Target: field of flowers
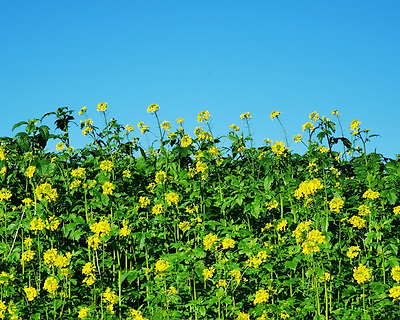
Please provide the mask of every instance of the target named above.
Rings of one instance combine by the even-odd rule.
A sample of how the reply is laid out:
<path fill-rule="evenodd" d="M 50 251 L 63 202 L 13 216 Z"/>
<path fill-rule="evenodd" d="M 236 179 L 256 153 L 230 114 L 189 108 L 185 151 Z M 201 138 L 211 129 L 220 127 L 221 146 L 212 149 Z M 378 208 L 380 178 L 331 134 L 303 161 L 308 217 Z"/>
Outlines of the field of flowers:
<path fill-rule="evenodd" d="M 185 130 L 183 118 L 177 119 L 175 132 L 170 122 L 159 120 L 159 105 L 152 104 L 147 111 L 157 120 L 158 128 L 153 129 L 139 121 L 137 138 L 132 125 L 124 126 L 109 118 L 107 103 L 100 103 L 96 108 L 104 118 L 103 129 L 96 128 L 85 107 L 80 110 L 82 135 L 91 137 L 91 143 L 81 149 L 73 149 L 69 140 L 73 112 L 64 107 L 36 119 L 16 123 L 13 129 L 23 130 L 12 137 L 0 137 L 0 319 L 126 319 L 130 320 L 183 319 L 227 319 L 250 320 L 277 319 L 400 319 L 399 219 L 400 215 L 400 160 L 366 152 L 366 144 L 372 136 L 357 119 L 351 122 L 347 139 L 344 134 L 337 109 L 330 115 L 335 121 L 313 112 L 293 142 L 303 143 L 308 151 L 301 155 L 291 152 L 279 111 L 271 112 L 271 120 L 278 121 L 285 135 L 285 142 L 266 139 L 264 146 L 254 147 L 250 129 L 251 114 L 246 112 L 240 116 L 244 131 L 232 123 L 227 136 L 213 137 L 208 110 L 198 113 L 199 127 L 191 134 Z M 46 117 L 54 117 L 56 131 L 41 123 Z M 56 138 L 56 150 L 50 152 L 45 145 Z"/>

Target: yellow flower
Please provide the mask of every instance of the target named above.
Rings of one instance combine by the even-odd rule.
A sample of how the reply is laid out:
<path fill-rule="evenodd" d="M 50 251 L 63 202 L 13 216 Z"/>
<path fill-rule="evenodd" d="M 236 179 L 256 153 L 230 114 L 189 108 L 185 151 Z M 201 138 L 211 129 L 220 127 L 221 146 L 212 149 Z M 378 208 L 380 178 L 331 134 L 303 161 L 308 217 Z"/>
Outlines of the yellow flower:
<path fill-rule="evenodd" d="M 79 310 L 78 317 L 78 318 L 82 319 L 86 318 L 90 311 L 91 310 L 87 307 L 83 307 Z"/>
<path fill-rule="evenodd" d="M 264 289 L 261 289 L 256 292 L 255 297 L 253 303 L 256 304 L 257 304 L 269 301 L 270 295 L 268 291 Z"/>
<path fill-rule="evenodd" d="M 389 291 L 389 297 L 393 298 L 393 302 L 400 300 L 400 286 L 396 286 L 392 287 Z"/>
<path fill-rule="evenodd" d="M 29 237 L 28 237 L 24 239 L 24 245 L 28 248 L 32 246 L 32 239 Z"/>
<path fill-rule="evenodd" d="M 185 121 L 183 118 L 179 118 L 175 121 L 179 124 Z"/>
<path fill-rule="evenodd" d="M 244 120 L 245 119 L 250 119 L 251 118 L 251 114 L 248 112 L 245 113 L 241 115 L 240 114 L 240 119 Z"/>
<path fill-rule="evenodd" d="M 397 206 L 393 208 L 393 212 L 395 215 L 399 215 L 400 213 L 400 206 Z"/>
<path fill-rule="evenodd" d="M 164 210 L 164 208 L 162 204 L 157 204 L 155 205 L 154 205 L 152 209 L 152 213 L 155 215 L 161 214 Z"/>
<path fill-rule="evenodd" d="M 352 216 L 349 220 L 349 222 L 354 226 L 352 227 L 360 229 L 366 226 L 366 220 L 365 220 L 358 216 Z"/>
<path fill-rule="evenodd" d="M 287 314 L 283 309 L 280 314 L 280 318 L 283 319 L 288 319 L 290 317 L 289 314 Z"/>
<path fill-rule="evenodd" d="M 350 130 L 356 130 L 356 132 L 359 128 L 359 126 L 361 122 L 357 120 L 353 120 L 350 124 Z"/>
<path fill-rule="evenodd" d="M 350 246 L 346 254 L 350 259 L 352 259 L 358 256 L 359 252 L 361 251 L 359 246 Z"/>
<path fill-rule="evenodd" d="M 28 178 L 32 178 L 36 169 L 36 167 L 34 166 L 29 166 L 25 172 L 25 174 Z"/>
<path fill-rule="evenodd" d="M 319 189 L 323 188 L 323 186 L 321 182 L 316 178 L 315 178 L 309 181 L 302 181 L 299 187 L 295 192 L 294 194 L 297 199 L 300 199 L 302 196 L 306 199 L 308 199 L 310 195 L 314 195 L 317 191 Z"/>
<path fill-rule="evenodd" d="M 211 279 L 213 277 L 215 270 L 215 268 L 211 266 L 211 267 L 203 269 L 203 272 L 202 273 L 204 277 L 204 281 L 208 280 L 206 279 Z"/>
<path fill-rule="evenodd" d="M 154 268 L 155 268 L 155 272 L 161 273 L 167 270 L 170 266 L 169 262 L 163 259 L 161 259 L 157 261 Z"/>
<path fill-rule="evenodd" d="M 129 315 L 133 317 L 133 320 L 148 320 L 148 319 L 143 317 L 142 314 L 142 312 L 138 310 L 132 309 L 129 310 Z"/>
<path fill-rule="evenodd" d="M 204 120 L 208 121 L 206 120 L 210 119 L 210 113 L 207 111 L 203 111 L 199 113 L 197 117 L 197 121 L 199 122 L 203 122 L 203 120 Z"/>
<path fill-rule="evenodd" d="M 166 181 L 167 176 L 165 172 L 166 171 L 160 171 L 156 173 L 155 178 L 155 182 L 158 184 L 160 184 L 164 182 L 165 181 Z"/>
<path fill-rule="evenodd" d="M 305 131 L 306 129 L 311 130 L 315 127 L 314 126 L 311 122 L 306 122 L 302 127 L 302 131 Z"/>
<path fill-rule="evenodd" d="M 279 231 L 280 231 L 284 230 L 288 223 L 288 221 L 286 220 L 282 220 L 279 224 L 278 222 L 277 229 Z"/>
<path fill-rule="evenodd" d="M 240 282 L 241 278 L 241 274 L 240 270 L 234 269 L 235 270 L 231 270 L 229 273 L 235 280 L 237 283 L 238 285 Z"/>
<path fill-rule="evenodd" d="M 131 172 L 128 170 L 124 170 L 123 173 L 123 177 L 127 178 L 131 178 Z"/>
<path fill-rule="evenodd" d="M 314 122 L 315 123 L 319 118 L 319 114 L 315 111 L 309 114 L 309 116 L 310 120 Z"/>
<path fill-rule="evenodd" d="M 273 111 L 270 115 L 271 120 L 272 120 L 276 117 L 277 117 L 282 113 L 279 111 Z"/>
<path fill-rule="evenodd" d="M 234 248 L 235 246 L 235 240 L 234 240 L 230 238 L 227 238 L 223 239 L 222 243 L 222 247 L 223 249 Z"/>
<path fill-rule="evenodd" d="M 179 195 L 173 192 L 169 192 L 165 197 L 166 202 L 170 205 L 174 204 L 176 205 L 178 203 L 179 199 Z"/>
<path fill-rule="evenodd" d="M 339 116 L 339 114 L 338 110 L 334 110 L 334 112 L 333 110 L 331 114 L 337 116 Z"/>
<path fill-rule="evenodd" d="M 400 281 L 400 266 L 396 265 L 398 266 L 393 267 L 391 270 L 391 275 L 394 281 L 395 280 L 398 284 Z"/>
<path fill-rule="evenodd" d="M 330 150 L 325 147 L 325 146 L 321 146 L 317 148 L 318 151 L 322 153 L 325 153 L 329 151 Z"/>
<path fill-rule="evenodd" d="M 27 297 L 28 302 L 29 301 L 33 301 L 36 296 L 38 295 L 38 290 L 37 292 L 36 288 L 32 287 L 27 287 L 25 288 L 24 289 L 25 293 Z"/>
<path fill-rule="evenodd" d="M 340 211 L 340 209 L 342 209 L 344 205 L 344 201 L 340 198 L 336 197 L 331 200 L 329 204 L 330 210 L 330 211 L 339 213 Z"/>
<path fill-rule="evenodd" d="M 85 105 L 84 107 L 82 107 L 80 111 L 79 110 L 78 114 L 81 115 L 87 111 L 87 109 Z"/>
<path fill-rule="evenodd" d="M 82 272 L 84 275 L 88 275 L 92 274 L 95 270 L 95 267 L 92 262 L 87 262 L 82 268 Z"/>
<path fill-rule="evenodd" d="M 88 237 L 88 240 L 86 242 L 88 243 L 89 247 L 94 248 L 92 249 L 97 250 L 100 244 L 101 244 L 101 239 L 100 241 L 99 236 L 98 234 L 94 234 L 94 235 Z"/>
<path fill-rule="evenodd" d="M 186 231 L 190 229 L 190 223 L 187 221 L 182 221 L 184 222 L 180 222 L 178 225 L 178 226 L 182 231 Z"/>
<path fill-rule="evenodd" d="M 295 142 L 296 143 L 301 142 L 302 138 L 302 135 L 300 134 L 296 135 L 295 136 L 294 134 L 293 139 Z"/>
<path fill-rule="evenodd" d="M 115 188 L 113 184 L 112 183 L 107 181 L 108 182 L 105 182 L 102 186 L 104 196 L 105 195 L 111 195 L 113 193 L 113 189 Z"/>
<path fill-rule="evenodd" d="M 50 294 L 54 294 L 55 292 L 58 288 L 58 283 L 56 279 L 53 277 L 51 276 L 46 279 L 44 284 L 43 289 L 47 290 Z"/>
<path fill-rule="evenodd" d="M 59 142 L 58 144 L 57 142 L 56 149 L 58 151 L 62 151 L 66 146 L 67 145 L 63 142 Z"/>
<path fill-rule="evenodd" d="M 167 289 L 167 293 L 177 294 L 178 292 L 178 291 L 174 286 L 170 286 L 168 290 Z"/>
<path fill-rule="evenodd" d="M 217 236 L 211 233 L 210 233 L 206 235 L 203 240 L 203 244 L 205 247 L 205 251 L 210 250 L 215 243 L 220 240 Z"/>
<path fill-rule="evenodd" d="M 139 203 L 142 205 L 139 207 L 143 208 L 146 208 L 149 203 L 150 205 L 150 199 L 148 197 L 140 196 L 139 199 Z"/>
<path fill-rule="evenodd" d="M 7 152 L 6 153 L 6 148 L 4 143 L 1 143 L 0 146 L 0 161 L 4 161 L 8 159 L 6 156 Z"/>
<path fill-rule="evenodd" d="M 131 233 L 131 229 L 128 227 L 127 222 L 124 218 L 123 222 L 123 226 L 120 231 L 119 234 L 121 236 L 127 236 Z"/>
<path fill-rule="evenodd" d="M 375 192 L 370 189 L 369 189 L 361 196 L 364 198 L 366 198 L 372 200 L 379 198 L 379 192 Z"/>
<path fill-rule="evenodd" d="M 71 171 L 71 176 L 77 178 L 83 178 L 86 173 L 86 172 L 85 168 L 77 168 L 79 169 L 75 169 Z"/>
<path fill-rule="evenodd" d="M 361 216 L 363 216 L 367 214 L 371 213 L 371 212 L 368 206 L 364 205 L 360 205 L 358 208 L 358 214 Z"/>
<path fill-rule="evenodd" d="M 217 289 L 219 287 L 226 287 L 227 285 L 227 284 L 226 280 L 222 279 L 218 280 L 218 281 L 216 285 Z"/>
<path fill-rule="evenodd" d="M 45 224 L 41 218 L 36 217 L 32 219 L 30 223 L 30 230 L 35 232 L 35 234 L 39 231 L 43 230 L 45 228 Z"/>
<path fill-rule="evenodd" d="M 39 185 L 35 188 L 35 192 L 38 199 L 40 202 L 45 195 L 46 200 L 50 201 L 48 202 L 54 201 L 58 198 L 57 190 L 50 187 L 52 186 L 48 183 L 44 183 L 40 185 Z"/>
<path fill-rule="evenodd" d="M 292 233 L 292 236 L 296 238 L 296 243 L 300 243 L 304 238 L 304 237 L 303 233 L 307 232 L 309 230 L 312 223 L 311 221 L 304 221 L 306 222 L 301 222 Z"/>
<path fill-rule="evenodd" d="M 113 166 L 113 165 L 112 161 L 108 160 L 105 160 L 100 163 L 100 168 L 103 172 L 104 171 L 110 172 L 112 170 Z"/>
<path fill-rule="evenodd" d="M 131 127 L 128 123 L 125 127 L 125 130 L 128 132 L 134 131 L 134 129 L 132 125 Z"/>
<path fill-rule="evenodd" d="M 190 136 L 189 135 L 185 133 L 182 137 L 180 143 L 182 147 L 187 147 L 191 145 L 192 144 L 192 140 Z"/>
<path fill-rule="evenodd" d="M 234 124 L 231 125 L 227 127 L 231 128 L 229 129 L 236 131 L 234 132 L 239 132 L 240 128 Z"/>
<path fill-rule="evenodd" d="M 361 284 L 371 280 L 371 274 L 372 274 L 371 270 L 367 268 L 367 267 L 360 263 L 358 267 L 354 267 L 353 272 L 353 276 L 355 280 L 356 280 L 358 284 Z"/>
<path fill-rule="evenodd" d="M 3 167 L 2 167 L 0 171 L 0 175 L 1 175 L 5 176 L 6 170 L 7 170 L 5 166 Z"/>
<path fill-rule="evenodd" d="M 60 223 L 58 219 L 53 215 L 54 216 L 50 216 L 47 220 L 46 218 L 45 224 L 45 228 L 52 231 L 55 231 L 58 227 Z"/>
<path fill-rule="evenodd" d="M 246 313 L 242 312 L 240 312 L 237 318 L 237 320 L 250 320 L 250 315 Z"/>
<path fill-rule="evenodd" d="M 171 129 L 171 125 L 169 121 L 163 121 L 160 125 L 162 129 L 163 129 L 167 131 L 169 131 Z"/>
<path fill-rule="evenodd" d="M 33 205 L 33 200 L 29 198 L 26 198 L 22 200 L 22 202 L 25 206 L 29 208 L 30 207 Z"/>
<path fill-rule="evenodd" d="M 286 149 L 284 143 L 281 141 L 276 141 L 271 147 L 271 149 L 275 155 L 279 157 L 280 156 L 286 156 L 286 154 L 285 152 L 289 149 Z"/>
<path fill-rule="evenodd" d="M 108 287 L 104 293 L 103 294 L 103 302 L 107 302 L 111 304 L 115 304 L 116 302 L 117 296 L 115 292 L 116 291 L 113 291 Z"/>
<path fill-rule="evenodd" d="M 324 272 L 324 280 L 329 282 L 330 281 L 331 281 L 333 277 L 331 276 L 332 275 L 326 272 Z"/>
<path fill-rule="evenodd" d="M 147 113 L 156 113 L 160 108 L 159 109 L 159 105 L 155 104 L 152 104 L 150 105 L 149 105 L 147 109 Z"/>
<path fill-rule="evenodd" d="M 97 106 L 97 111 L 101 111 L 103 112 L 107 110 L 108 108 L 107 103 L 106 103 L 102 102 L 104 103 L 99 103 Z"/>

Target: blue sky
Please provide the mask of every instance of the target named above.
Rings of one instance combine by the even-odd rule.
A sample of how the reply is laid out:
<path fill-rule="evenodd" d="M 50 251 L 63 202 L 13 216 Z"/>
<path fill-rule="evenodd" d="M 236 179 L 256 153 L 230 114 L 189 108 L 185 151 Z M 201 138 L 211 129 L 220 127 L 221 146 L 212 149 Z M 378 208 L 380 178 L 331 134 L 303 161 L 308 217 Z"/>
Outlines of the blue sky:
<path fill-rule="evenodd" d="M 77 112 L 85 105 L 96 125 L 101 127 L 101 119 L 95 108 L 99 102 L 108 102 L 109 115 L 124 125 L 129 124 L 135 126 L 136 135 L 141 136 L 135 125 L 141 120 L 155 129 L 155 119 L 145 111 L 152 102 L 160 105 L 160 119 L 174 122 L 179 117 L 185 118 L 185 128 L 190 134 L 197 125 L 196 117 L 201 110 L 208 110 L 212 116 L 214 135 L 224 135 L 232 123 L 244 128 L 239 116 L 246 112 L 252 113 L 251 128 L 256 145 L 263 145 L 263 139 L 284 140 L 283 132 L 276 120 L 272 121 L 269 116 L 273 110 L 282 111 L 281 118 L 289 137 L 302 132 L 302 125 L 308 121 L 308 114 L 315 111 L 328 117 L 335 108 L 342 114 L 342 126 L 348 132 L 350 122 L 354 119 L 361 121 L 361 127 L 381 135 L 368 144 L 368 151 L 376 151 L 392 158 L 399 152 L 400 75 L 400 1 L 223 1 L 173 1 L 44 1 L 1 1 L 0 6 L 0 76 L 0 136 L 13 136 L 12 126 L 17 122 L 41 116 L 62 106 L 75 110 L 78 123 L 80 119 Z M 88 142 L 77 127 L 72 127 L 71 144 L 78 148 Z M 305 147 L 292 143 L 289 147 L 299 153 L 305 152 Z"/>

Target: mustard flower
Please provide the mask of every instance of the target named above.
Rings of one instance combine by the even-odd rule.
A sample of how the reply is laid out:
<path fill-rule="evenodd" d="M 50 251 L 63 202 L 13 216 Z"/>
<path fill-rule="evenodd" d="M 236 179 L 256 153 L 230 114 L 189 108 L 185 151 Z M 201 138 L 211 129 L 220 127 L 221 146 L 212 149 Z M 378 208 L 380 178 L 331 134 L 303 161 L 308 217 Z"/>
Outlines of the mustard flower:
<path fill-rule="evenodd" d="M 211 266 L 211 267 L 203 269 L 203 272 L 202 273 L 204 277 L 204 281 L 208 280 L 206 279 L 211 279 L 213 277 L 215 270 L 215 268 Z"/>
<path fill-rule="evenodd" d="M 38 199 L 40 202 L 43 198 L 43 195 L 47 201 L 52 202 L 50 201 L 55 201 L 58 197 L 57 190 L 50 187 L 52 186 L 48 183 L 44 183 L 40 185 L 39 185 L 35 188 L 35 192 Z"/>
<path fill-rule="evenodd" d="M 182 147 L 187 147 L 191 145 L 192 144 L 192 140 L 190 136 L 189 135 L 185 133 L 182 137 L 180 143 Z"/>
<path fill-rule="evenodd" d="M 206 120 L 210 119 L 210 115 L 209 111 L 202 111 L 198 114 L 197 119 L 198 122 L 203 122 L 203 120 L 204 120 L 208 121 Z"/>
<path fill-rule="evenodd" d="M 315 111 L 311 113 L 310 112 L 309 117 L 310 121 L 313 121 L 315 123 L 319 118 L 319 113 L 318 113 Z"/>
<path fill-rule="evenodd" d="M 71 176 L 77 178 L 83 178 L 86 173 L 86 169 L 84 168 L 77 168 L 79 169 L 75 169 L 71 171 Z"/>
<path fill-rule="evenodd" d="M 237 318 L 237 320 L 250 320 L 250 315 L 246 313 L 242 312 L 240 312 Z"/>
<path fill-rule="evenodd" d="M 279 223 L 278 224 L 276 229 L 279 231 L 280 231 L 284 230 L 288 223 L 288 221 L 287 220 L 283 220 Z"/>
<path fill-rule="evenodd" d="M 361 216 L 367 215 L 367 214 L 371 213 L 371 211 L 368 206 L 364 205 L 360 205 L 358 208 L 358 214 Z"/>
<path fill-rule="evenodd" d="M 231 128 L 230 129 L 236 132 L 239 132 L 240 128 L 234 124 L 231 125 L 227 127 Z"/>
<path fill-rule="evenodd" d="M 361 122 L 357 120 L 353 120 L 350 124 L 350 130 L 355 131 L 357 131 L 359 128 L 359 124 L 360 126 Z"/>
<path fill-rule="evenodd" d="M 352 216 L 349 220 L 349 222 L 354 226 L 352 227 L 360 229 L 366 226 L 366 220 L 358 216 Z"/>
<path fill-rule="evenodd" d="M 359 246 L 351 246 L 346 253 L 347 256 L 351 259 L 352 259 L 358 256 L 358 255 L 361 250 Z"/>
<path fill-rule="evenodd" d="M 334 212 L 339 213 L 341 209 L 342 209 L 344 205 L 344 201 L 340 198 L 336 197 L 337 198 L 333 198 L 329 203 L 329 205 L 330 211 Z"/>
<path fill-rule="evenodd" d="M 337 116 L 339 116 L 340 115 L 338 110 L 334 110 L 334 112 L 333 110 L 331 114 Z"/>
<path fill-rule="evenodd" d="M 396 286 L 392 287 L 389 291 L 389 297 L 393 298 L 393 302 L 400 300 L 400 286 Z"/>
<path fill-rule="evenodd" d="M 117 296 L 114 290 L 113 292 L 109 286 L 104 293 L 102 298 L 103 302 L 107 302 L 111 304 L 115 304 L 116 302 Z"/>
<path fill-rule="evenodd" d="M 60 223 L 60 221 L 53 215 L 54 216 L 50 216 L 47 220 L 46 218 L 45 224 L 45 228 L 52 231 L 55 231 L 58 227 Z"/>
<path fill-rule="evenodd" d="M 126 178 L 131 178 L 131 172 L 128 170 L 124 170 L 123 173 L 123 177 Z"/>
<path fill-rule="evenodd" d="M 171 129 L 171 125 L 169 121 L 163 121 L 160 125 L 162 129 L 163 129 L 167 131 L 169 131 Z"/>
<path fill-rule="evenodd" d="M 270 115 L 271 120 L 272 120 L 280 115 L 282 113 L 279 111 L 273 111 Z"/>
<path fill-rule="evenodd" d="M 125 130 L 128 132 L 134 131 L 134 127 L 128 124 L 125 126 Z"/>
<path fill-rule="evenodd" d="M 140 207 L 142 208 L 146 208 L 148 204 L 149 206 L 150 202 L 150 199 L 148 197 L 140 196 L 138 202 L 139 200 L 140 205 L 141 203 Z"/>
<path fill-rule="evenodd" d="M 235 280 L 237 283 L 238 285 L 240 282 L 241 278 L 241 274 L 240 270 L 234 269 L 235 270 L 231 270 L 229 273 Z"/>
<path fill-rule="evenodd" d="M 114 186 L 112 183 L 107 181 L 108 182 L 105 182 L 102 186 L 104 196 L 105 195 L 110 195 L 112 194 L 115 187 Z"/>
<path fill-rule="evenodd" d="M 60 142 L 56 144 L 56 150 L 58 151 L 62 151 L 66 146 L 67 145 L 63 142 Z"/>
<path fill-rule="evenodd" d="M 180 124 L 185 121 L 184 118 L 179 118 L 175 121 L 179 124 Z"/>
<path fill-rule="evenodd" d="M 302 135 L 300 134 L 296 135 L 295 136 L 294 134 L 293 139 L 295 142 L 296 143 L 301 142 L 302 138 Z"/>
<path fill-rule="evenodd" d="M 152 104 L 150 105 L 149 105 L 147 109 L 147 113 L 156 113 L 160 108 L 159 109 L 159 105 L 155 104 Z"/>
<path fill-rule="evenodd" d="M 39 231 L 43 230 L 45 228 L 45 224 L 41 218 L 37 217 L 36 217 L 32 219 L 30 223 L 30 230 L 35 232 L 35 234 Z"/>
<path fill-rule="evenodd" d="M 104 171 L 110 172 L 112 170 L 113 166 L 113 165 L 112 161 L 108 160 L 105 160 L 100 163 L 100 168 L 103 172 Z"/>
<path fill-rule="evenodd" d="M 391 270 L 391 275 L 394 281 L 395 280 L 398 284 L 400 281 L 400 266 L 396 265 L 398 266 L 393 267 Z"/>
<path fill-rule="evenodd" d="M 94 235 L 89 236 L 87 241 L 86 242 L 88 243 L 89 247 L 93 248 L 96 251 L 101 243 L 101 241 L 98 234 L 94 234 Z"/>
<path fill-rule="evenodd" d="M 393 208 L 393 212 L 395 215 L 399 215 L 400 213 L 400 206 L 397 206 Z"/>
<path fill-rule="evenodd" d="M 184 222 L 180 222 L 178 225 L 178 226 L 182 231 L 186 231 L 190 229 L 190 223 L 187 221 L 182 221 Z"/>
<path fill-rule="evenodd" d="M 87 110 L 86 106 L 82 107 L 80 111 L 77 113 L 80 115 L 84 114 Z"/>
<path fill-rule="evenodd" d="M 83 319 L 85 319 L 88 315 L 90 311 L 91 310 L 87 307 L 83 307 L 79 310 L 78 317 L 78 318 Z"/>
<path fill-rule="evenodd" d="M 353 272 L 353 276 L 359 285 L 360 284 L 370 281 L 372 277 L 372 271 L 362 264 L 360 263 L 358 267 L 354 267 Z"/>
<path fill-rule="evenodd" d="M 203 244 L 205 247 L 205 251 L 210 250 L 215 243 L 220 240 L 217 236 L 211 233 L 210 233 L 206 235 L 203 240 Z"/>
<path fill-rule="evenodd" d="M 167 293 L 176 294 L 178 293 L 178 291 L 174 286 L 170 286 L 168 290 L 167 289 Z"/>
<path fill-rule="evenodd" d="M 271 149 L 274 154 L 275 155 L 279 157 L 280 156 L 286 156 L 286 153 L 285 153 L 288 149 L 285 148 L 284 142 L 280 141 L 276 141 L 271 147 Z"/>
<path fill-rule="evenodd" d="M 10 199 L 12 195 L 11 191 L 8 190 L 4 188 L 3 187 L 0 191 L 0 202 L 4 200 L 8 200 Z"/>
<path fill-rule="evenodd" d="M 174 192 L 169 192 L 165 197 L 165 201 L 170 205 L 175 204 L 176 206 L 179 200 L 179 195 Z"/>
<path fill-rule="evenodd" d="M 28 302 L 29 301 L 33 301 L 38 294 L 38 290 L 37 292 L 36 288 L 32 287 L 25 287 L 24 290 L 27 297 Z"/>
<path fill-rule="evenodd" d="M 219 279 L 216 285 L 217 289 L 219 287 L 226 287 L 227 285 L 227 283 L 225 279 Z"/>
<path fill-rule="evenodd" d="M 314 126 L 311 122 L 306 122 L 302 127 L 302 131 L 305 131 L 306 129 L 311 130 L 315 127 Z"/>
<path fill-rule="evenodd" d="M 260 289 L 255 293 L 255 297 L 253 303 L 256 304 L 257 304 L 269 301 L 270 295 L 268 291 L 264 289 Z"/>
<path fill-rule="evenodd" d="M 44 284 L 43 289 L 47 290 L 50 294 L 54 294 L 55 292 L 58 288 L 58 283 L 56 279 L 53 277 L 51 276 L 46 279 Z"/>
<path fill-rule="evenodd" d="M 240 119 L 244 120 L 245 119 L 250 119 L 251 118 L 251 114 L 248 112 L 245 113 L 240 115 Z"/>
<path fill-rule="evenodd" d="M 170 266 L 169 262 L 163 259 L 161 259 L 157 261 L 154 268 L 156 273 L 161 273 L 167 270 Z"/>
<path fill-rule="evenodd" d="M 234 248 L 235 246 L 235 240 L 230 238 L 226 238 L 224 239 L 223 239 L 222 243 L 222 247 L 223 249 Z"/>
<path fill-rule="evenodd" d="M 103 102 L 104 103 L 99 103 L 97 106 L 97 111 L 100 111 L 105 112 L 108 108 L 107 103 Z"/>
<path fill-rule="evenodd" d="M 160 184 L 166 181 L 167 177 L 166 173 L 164 172 L 166 171 L 160 171 L 156 173 L 155 178 L 155 182 L 158 184 Z"/>
<path fill-rule="evenodd" d="M 379 192 L 375 192 L 370 189 L 369 189 L 361 196 L 364 198 L 366 198 L 372 200 L 379 198 Z"/>
<path fill-rule="evenodd" d="M 308 197 L 315 194 L 319 189 L 323 188 L 323 186 L 321 182 L 316 178 L 313 179 L 307 182 L 307 180 L 302 182 L 301 183 L 299 187 L 295 192 L 294 194 L 297 199 L 299 199 L 304 196 L 304 200 L 310 198 Z"/>
<path fill-rule="evenodd" d="M 162 204 L 157 204 L 155 205 L 154 205 L 152 209 L 152 213 L 155 215 L 161 214 L 164 210 L 164 208 Z"/>

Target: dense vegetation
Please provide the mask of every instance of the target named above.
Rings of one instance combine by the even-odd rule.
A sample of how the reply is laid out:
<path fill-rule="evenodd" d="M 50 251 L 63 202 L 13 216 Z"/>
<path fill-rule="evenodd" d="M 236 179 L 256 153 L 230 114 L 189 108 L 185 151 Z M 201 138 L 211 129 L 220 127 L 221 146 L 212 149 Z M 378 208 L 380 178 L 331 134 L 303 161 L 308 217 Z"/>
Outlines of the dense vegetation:
<path fill-rule="evenodd" d="M 176 120 L 178 128 L 173 132 L 168 121 L 159 122 L 158 105 L 150 105 L 147 110 L 157 119 L 156 135 L 142 121 L 138 124 L 140 139 L 132 136 L 134 128 L 108 119 L 108 104 L 100 103 L 97 109 L 104 117 L 105 127 L 100 131 L 88 117 L 86 107 L 80 111 L 82 133 L 92 138 L 92 142 L 82 149 L 71 148 L 69 138 L 70 124 L 74 119 L 73 112 L 65 107 L 43 117 L 55 117 L 56 134 L 51 134 L 50 128 L 37 119 L 20 122 L 12 129 L 23 128 L 14 138 L 0 137 L 0 319 L 216 319 L 398 319 L 400 315 L 399 225 L 400 205 L 397 191 L 400 187 L 400 162 L 365 150 L 370 137 L 368 129 L 362 130 L 358 120 L 351 121 L 349 138 L 342 132 L 338 110 L 331 113 L 336 122 L 312 112 L 309 120 L 303 127 L 304 134 L 293 137 L 296 143 L 304 143 L 308 151 L 302 155 L 291 152 L 285 133 L 285 142 L 265 140 L 265 146 L 254 147 L 250 131 L 251 113 L 240 115 L 245 131 L 233 124 L 225 137 L 213 137 L 209 113 L 203 110 L 198 116 L 199 126 L 192 135 L 184 130 L 184 118 Z M 55 152 L 45 149 L 50 139 L 58 140 Z M 281 123 L 280 112 L 273 111 L 270 118 Z"/>

